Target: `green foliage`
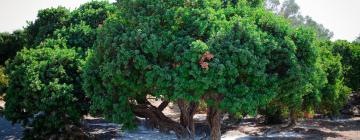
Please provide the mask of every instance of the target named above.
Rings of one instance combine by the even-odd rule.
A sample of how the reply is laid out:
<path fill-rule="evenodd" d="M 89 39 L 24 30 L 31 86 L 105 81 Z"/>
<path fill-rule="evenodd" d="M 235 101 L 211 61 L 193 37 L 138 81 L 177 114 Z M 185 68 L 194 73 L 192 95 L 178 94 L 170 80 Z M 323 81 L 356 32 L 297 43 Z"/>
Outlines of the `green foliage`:
<path fill-rule="evenodd" d="M 26 40 L 24 32 L 20 30 L 16 31 L 12 32 L 14 33 L 0 33 L 0 65 L 4 65 L 6 60 L 13 58 L 16 54 L 16 52 L 20 50 L 24 47 L 25 47 Z"/>
<path fill-rule="evenodd" d="M 134 115 L 131 110 L 134 104 L 143 102 L 147 94 L 157 97 L 175 101 L 179 99 L 197 102 L 205 98 L 208 106 L 217 107 L 225 111 L 235 114 L 247 113 L 254 114 L 259 107 L 263 107 L 275 98 L 287 108 L 302 107 L 302 97 L 308 94 L 317 91 L 322 79 L 316 75 L 319 70 L 318 57 L 318 51 L 314 46 L 315 34 L 310 30 L 302 28 L 293 29 L 286 20 L 266 11 L 261 6 L 255 8 L 253 4 L 241 1 L 234 5 L 227 5 L 215 0 L 193 1 L 157 1 L 134 0 L 130 1 L 118 1 L 118 5 L 121 12 L 118 16 L 108 19 L 99 31 L 94 52 L 87 60 L 84 75 L 84 82 L 83 86 L 86 93 L 92 100 L 91 110 L 93 114 L 99 114 L 112 121 L 124 124 L 129 127 L 133 126 Z M 220 97 L 215 99 L 213 95 Z"/>
<path fill-rule="evenodd" d="M 6 89 L 8 85 L 8 78 L 6 74 L 5 73 L 5 69 L 4 67 L 0 65 L 0 96 L 2 96 L 5 92 Z"/>
<path fill-rule="evenodd" d="M 115 6 L 106 1 L 92 1 L 82 5 L 78 8 L 72 11 L 63 7 L 51 8 L 40 10 L 38 13 L 37 18 L 34 22 L 30 22 L 26 30 L 27 37 L 29 41 L 28 44 L 33 47 L 38 45 L 46 39 L 51 38 L 56 38 L 60 36 L 69 39 L 69 46 L 73 45 L 80 45 L 76 47 L 88 47 L 93 45 L 89 44 L 94 42 L 92 41 L 85 43 L 84 41 L 94 40 L 94 33 L 96 28 L 103 23 L 104 20 L 114 14 L 116 9 Z M 79 37 L 82 39 L 75 39 Z M 79 34 L 81 36 L 75 36 Z M 92 29 L 92 31 L 89 30 Z"/>
<path fill-rule="evenodd" d="M 318 45 L 321 47 L 321 58 L 322 68 L 326 73 L 327 81 L 326 79 L 327 83 L 321 90 L 321 102 L 319 107 L 318 105 L 318 108 L 315 106 L 313 107 L 318 109 L 319 111 L 321 113 L 329 115 L 338 115 L 340 111 L 346 102 L 348 97 L 348 93 L 349 95 L 351 91 L 352 90 L 345 86 L 344 79 L 343 67 L 341 61 L 341 56 L 340 56 L 336 54 L 335 55 L 330 51 L 332 50 L 332 46 L 331 42 L 323 42 Z"/>
<path fill-rule="evenodd" d="M 56 37 L 57 38 L 62 40 L 66 40 L 66 42 L 67 46 L 72 47 L 76 47 L 85 49 L 90 48 L 91 48 L 95 41 L 96 35 L 96 29 L 92 29 L 89 25 L 85 25 L 85 23 L 83 22 L 79 23 L 81 24 L 72 25 L 69 27 L 64 27 L 61 29 L 56 30 L 54 34 Z"/>
<path fill-rule="evenodd" d="M 345 74 L 345 82 L 348 87 L 355 91 L 359 91 L 360 89 L 360 44 L 355 43 L 351 43 L 343 40 L 339 40 L 334 42 L 332 52 L 335 54 L 339 54 L 342 58 L 341 62 L 343 66 L 343 70 Z"/>
<path fill-rule="evenodd" d="M 70 14 L 70 10 L 69 10 L 64 7 L 59 7 L 55 8 L 51 8 L 40 10 L 38 13 L 37 18 L 34 22 L 30 22 L 26 30 L 27 37 L 29 41 L 29 45 L 33 47 L 38 45 L 39 43 L 47 38 L 52 37 L 54 31 L 68 25 L 67 21 L 68 21 Z"/>
<path fill-rule="evenodd" d="M 85 59 L 86 53 L 94 44 L 96 37 L 96 30 L 104 20 L 116 12 L 114 6 L 106 2 L 93 1 L 80 6 L 80 8 L 71 11 L 63 7 L 45 9 L 39 11 L 37 19 L 29 24 L 25 29 L 25 34 L 28 39 L 26 43 L 33 49 L 22 49 L 14 59 L 8 62 L 7 69 L 9 79 L 9 87 L 7 90 L 5 115 L 10 121 L 22 123 L 26 127 L 32 127 L 31 131 L 26 131 L 25 138 L 46 139 L 51 135 L 61 136 L 66 133 L 65 127 L 72 125 L 79 126 L 79 121 L 88 111 L 88 100 L 82 89 L 80 76 L 82 72 L 83 60 Z M 8 42 L 15 43 L 12 40 Z"/>
<path fill-rule="evenodd" d="M 83 4 L 78 8 L 71 12 L 71 16 L 69 20 L 71 21 L 68 21 L 72 24 L 82 24 L 82 22 L 85 22 L 85 24 L 90 26 L 92 28 L 96 28 L 100 25 L 103 24 L 104 21 L 113 14 L 114 14 L 116 10 L 116 6 L 115 6 L 107 1 L 93 1 Z"/>
<path fill-rule="evenodd" d="M 20 123 L 26 127 L 33 127 L 29 133 L 30 138 L 41 139 L 53 134 L 60 134 L 65 132 L 64 128 L 67 125 L 77 125 L 84 114 L 87 114 L 88 106 L 88 101 L 80 87 L 81 79 L 79 76 L 81 72 L 82 61 L 74 49 L 54 48 L 44 47 L 46 48 L 32 49 L 23 49 L 11 62 L 6 69 L 9 74 L 9 85 L 5 99 L 6 103 L 5 114 L 6 118 L 15 123 Z"/>

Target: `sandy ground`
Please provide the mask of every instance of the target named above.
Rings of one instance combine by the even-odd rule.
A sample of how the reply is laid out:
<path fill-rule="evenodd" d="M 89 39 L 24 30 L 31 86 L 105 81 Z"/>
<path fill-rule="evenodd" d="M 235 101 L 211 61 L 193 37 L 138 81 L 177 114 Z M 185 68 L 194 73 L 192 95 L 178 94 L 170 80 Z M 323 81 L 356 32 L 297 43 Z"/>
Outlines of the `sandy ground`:
<path fill-rule="evenodd" d="M 296 126 L 290 130 L 280 132 L 272 131 L 275 128 L 279 127 L 279 125 L 270 126 L 257 124 L 251 119 L 246 119 L 238 124 L 235 125 L 222 134 L 221 139 L 226 140 L 301 140 L 320 140 L 324 139 L 335 140 L 360 140 L 360 117 L 353 118 L 339 119 L 334 120 L 324 119 L 304 120 L 300 120 Z M 145 119 L 140 119 L 139 127 L 134 131 L 121 131 L 121 125 L 107 122 L 100 118 L 94 118 L 86 115 L 84 123 L 86 127 L 86 131 L 95 136 L 96 139 L 137 140 L 173 140 L 177 139 L 174 133 L 165 134 L 156 129 L 145 128 Z M 3 117 L 2 117 L 0 112 L 0 140 L 12 140 L 21 139 L 23 128 L 18 124 L 13 125 Z M 175 120 L 179 115 L 177 105 L 170 104 L 163 112 Z M 197 122 L 201 122 L 204 124 L 206 116 L 205 114 L 196 114 L 194 117 Z M 206 133 L 198 132 L 196 139 L 202 139 Z M 0 107 L 4 107 L 4 102 L 0 100 Z M 160 104 L 160 100 L 152 103 L 156 105 Z M 209 130 L 201 128 L 201 130 L 209 131 Z"/>

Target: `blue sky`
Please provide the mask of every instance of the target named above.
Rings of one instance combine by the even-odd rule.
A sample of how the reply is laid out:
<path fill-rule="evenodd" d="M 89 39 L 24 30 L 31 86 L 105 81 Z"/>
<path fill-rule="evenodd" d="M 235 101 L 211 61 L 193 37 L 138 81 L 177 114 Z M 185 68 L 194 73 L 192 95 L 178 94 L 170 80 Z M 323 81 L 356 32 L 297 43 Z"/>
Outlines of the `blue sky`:
<path fill-rule="evenodd" d="M 351 41 L 355 39 L 360 33 L 360 0 L 296 0 L 300 7 L 301 13 L 304 15 L 308 15 L 318 22 L 322 24 L 329 29 L 334 32 L 334 39 L 345 39 Z M 26 26 L 26 21 L 31 21 L 35 19 L 38 10 L 51 7 L 56 7 L 60 5 L 73 9 L 81 4 L 91 0 L 0 0 L 0 33 L 5 31 L 10 32 L 16 29 L 20 29 L 24 26 Z M 114 1 L 116 0 L 109 0 Z"/>

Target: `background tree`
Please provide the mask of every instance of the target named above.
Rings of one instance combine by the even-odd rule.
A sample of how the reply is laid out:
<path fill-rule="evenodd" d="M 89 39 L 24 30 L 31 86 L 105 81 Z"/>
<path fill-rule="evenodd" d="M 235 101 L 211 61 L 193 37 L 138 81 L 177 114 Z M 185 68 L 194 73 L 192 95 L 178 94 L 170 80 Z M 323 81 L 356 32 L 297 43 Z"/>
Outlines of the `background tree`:
<path fill-rule="evenodd" d="M 350 87 L 353 91 L 359 91 L 360 85 L 359 76 L 360 72 L 359 70 L 360 66 L 359 62 L 360 58 L 360 45 L 355 43 L 351 43 L 347 41 L 343 40 L 339 40 L 334 42 L 332 51 L 335 55 L 338 54 L 342 57 L 341 61 L 343 65 L 343 69 L 345 74 L 345 81 L 346 85 Z"/>
<path fill-rule="evenodd" d="M 354 41 L 355 43 L 360 44 L 360 34 Z"/>
<path fill-rule="evenodd" d="M 81 24 L 75 24 L 71 25 L 68 27 L 64 27 L 55 31 L 54 34 L 55 37 L 54 38 L 62 40 L 66 40 L 66 44 L 71 47 L 77 48 L 81 48 L 85 50 L 91 48 L 94 43 L 96 39 L 96 28 L 94 29 L 87 25 L 83 22 L 79 23 Z"/>
<path fill-rule="evenodd" d="M 81 5 L 80 7 L 71 12 L 69 22 L 72 24 L 82 24 L 82 22 L 94 29 L 103 24 L 104 21 L 110 16 L 115 13 L 116 9 L 116 6 L 113 5 L 106 1 L 93 1 Z"/>
<path fill-rule="evenodd" d="M 0 65 L 4 65 L 6 60 L 7 60 L 14 57 L 16 54 L 16 52 L 20 51 L 22 48 L 26 46 L 26 38 L 24 33 L 22 30 L 18 30 L 11 33 L 0 33 Z"/>
<path fill-rule="evenodd" d="M 266 8 L 271 11 L 272 11 L 281 16 L 285 17 L 285 18 L 290 20 L 294 26 L 305 26 L 311 28 L 312 28 L 316 31 L 317 35 L 318 38 L 324 40 L 331 39 L 333 36 L 333 32 L 326 28 L 321 24 L 318 23 L 308 16 L 304 16 L 299 12 L 300 8 L 295 1 L 296 0 L 286 0 L 283 2 L 281 4 L 279 0 L 266 0 Z"/>
<path fill-rule="evenodd" d="M 321 49 L 321 55 L 322 69 L 325 71 L 327 79 L 327 83 L 321 90 L 321 95 L 320 99 L 321 99 L 320 105 L 316 104 L 314 109 L 317 109 L 317 112 L 327 115 L 338 115 L 340 110 L 343 108 L 351 91 L 351 89 L 346 86 L 345 85 L 345 81 L 342 63 L 341 62 L 341 56 L 337 54 L 333 54 L 332 51 L 332 42 L 328 41 L 324 42 L 319 42 L 319 46 Z"/>
<path fill-rule="evenodd" d="M 59 29 L 63 27 L 68 25 L 68 21 L 70 14 L 70 10 L 69 10 L 64 7 L 58 7 L 56 8 L 51 8 L 40 10 L 39 11 L 37 17 L 37 18 L 34 22 L 30 22 L 25 31 L 26 31 L 27 37 L 29 42 L 27 43 L 32 47 L 34 47 L 38 45 L 42 41 L 47 38 L 51 38 L 53 34 L 56 29 Z"/>

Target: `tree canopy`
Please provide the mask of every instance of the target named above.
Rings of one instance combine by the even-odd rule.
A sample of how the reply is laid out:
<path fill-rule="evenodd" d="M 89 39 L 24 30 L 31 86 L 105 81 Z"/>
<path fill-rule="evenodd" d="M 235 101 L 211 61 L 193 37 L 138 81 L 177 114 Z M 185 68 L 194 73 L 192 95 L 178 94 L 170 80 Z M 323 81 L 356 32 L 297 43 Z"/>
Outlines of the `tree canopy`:
<path fill-rule="evenodd" d="M 220 116 L 221 110 L 236 114 L 245 112 L 254 114 L 258 108 L 267 104 L 275 97 L 282 96 L 289 101 L 290 108 L 294 108 L 294 104 L 301 106 L 302 97 L 316 89 L 319 80 L 316 76 L 318 54 L 314 44 L 315 34 L 310 30 L 302 27 L 294 28 L 284 19 L 264 10 L 260 1 L 238 1 L 234 3 L 225 3 L 215 0 L 193 1 L 153 1 L 135 0 L 131 1 L 117 1 L 121 13 L 116 17 L 108 19 L 100 30 L 94 53 L 89 57 L 85 68 L 84 79 L 84 88 L 87 94 L 92 100 L 91 110 L 95 113 L 100 114 L 109 120 L 131 126 L 135 115 L 140 115 L 138 111 L 139 106 L 146 102 L 147 94 L 163 99 L 173 101 L 183 100 L 196 103 L 204 99 L 209 107 L 208 120 L 212 129 L 212 138 L 219 139 Z"/>

